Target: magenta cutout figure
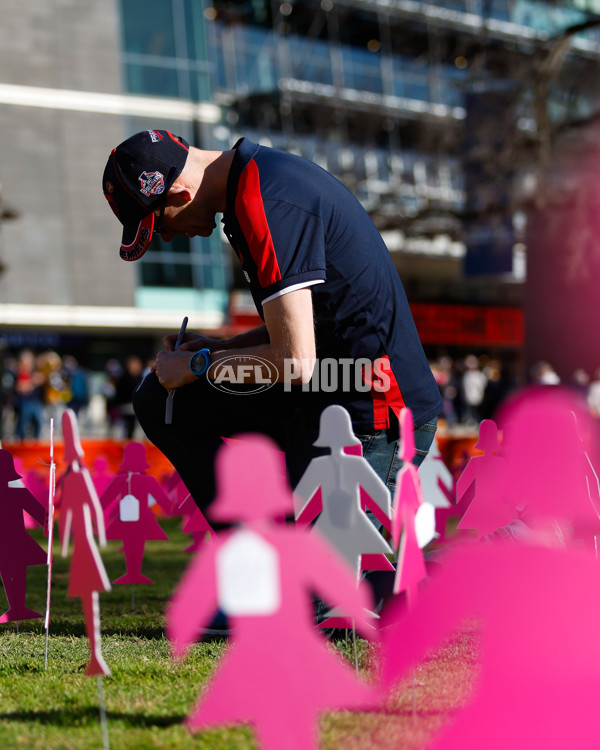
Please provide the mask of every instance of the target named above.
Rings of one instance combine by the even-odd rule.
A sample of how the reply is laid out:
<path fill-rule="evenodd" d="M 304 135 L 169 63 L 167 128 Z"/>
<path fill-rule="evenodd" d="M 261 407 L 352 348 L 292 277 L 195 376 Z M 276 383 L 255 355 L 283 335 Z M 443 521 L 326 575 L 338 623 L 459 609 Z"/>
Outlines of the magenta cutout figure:
<path fill-rule="evenodd" d="M 480 423 L 478 441 L 474 448 L 483 451 L 483 455 L 472 456 L 457 480 L 456 491 L 458 503 L 466 500 L 468 504 L 457 526 L 459 530 L 475 529 L 478 539 L 512 522 L 515 518 L 514 510 L 510 507 L 506 492 L 505 481 L 507 474 L 506 460 L 501 453 L 502 448 L 499 441 L 497 424 L 494 420 L 486 419 Z"/>
<path fill-rule="evenodd" d="M 171 515 L 182 515 L 182 533 L 192 534 L 192 543 L 183 550 L 187 553 L 196 552 L 205 541 L 208 535 L 213 535 L 214 531 L 200 509 L 196 504 L 186 486 L 176 472 L 169 478 L 167 483 L 169 494 L 173 499 Z"/>
<path fill-rule="evenodd" d="M 168 538 L 149 506 L 150 496 L 156 500 L 165 513 L 171 513 L 171 502 L 163 488 L 155 477 L 144 472 L 150 467 L 146 460 L 145 444 L 133 441 L 126 444 L 120 470 L 115 476 L 103 494 L 102 499 L 107 526 L 106 537 L 111 540 L 122 540 L 126 566 L 126 573 L 112 582 L 116 584 L 153 584 L 154 581 L 142 573 L 143 560 L 146 540 L 164 540 Z"/>
<path fill-rule="evenodd" d="M 412 462 L 416 452 L 414 441 L 412 413 L 408 408 L 402 408 L 399 415 L 401 437 L 399 449 L 403 464 L 397 475 L 395 495 L 393 503 L 392 536 L 394 548 L 397 552 L 397 567 L 393 593 L 405 592 L 408 604 L 412 607 L 417 595 L 420 581 L 427 577 L 427 573 L 422 551 L 423 541 L 419 542 L 417 523 L 418 515 L 423 509 L 427 512 L 433 511 L 433 506 L 424 506 L 418 471 Z M 435 517 L 431 513 L 431 536 L 435 525 Z"/>
<path fill-rule="evenodd" d="M 360 630 L 371 633 L 367 611 L 372 604 L 368 587 L 357 587 L 351 567 L 319 535 L 277 520 L 292 514 L 293 497 L 286 480 L 283 459 L 273 442 L 264 436 L 246 434 L 242 442 L 231 442 L 220 449 L 216 458 L 217 496 L 211 507 L 211 520 L 240 523 L 239 527 L 213 537 L 201 549 L 190 564 L 167 609 L 167 631 L 176 656 L 181 657 L 209 623 L 218 607 L 226 614 L 232 632 L 229 646 L 187 723 L 194 730 L 244 722 L 252 725 L 263 750 L 311 750 L 317 747 L 317 717 L 323 710 L 373 708 L 379 701 L 379 691 L 358 678 L 352 668 L 329 648 L 314 625 L 314 607 L 311 591 L 341 608 Z"/>
<path fill-rule="evenodd" d="M 184 513 L 184 522 L 182 528 L 182 533 L 187 533 L 192 534 L 193 543 L 183 551 L 187 552 L 196 552 L 207 539 L 207 535 L 211 536 L 215 533 L 202 512 L 193 499 L 190 493 L 188 492 L 179 509 Z"/>
<path fill-rule="evenodd" d="M 152 475 L 146 472 L 151 468 L 146 459 L 146 447 L 142 442 L 131 441 L 125 445 L 122 460 L 118 471 L 108 484 L 100 497 L 100 501 L 104 510 L 105 522 L 108 523 L 119 515 L 119 504 L 125 496 L 133 494 L 148 505 L 151 497 L 157 502 L 165 514 L 170 515 L 172 511 L 172 502 L 162 484 Z"/>
<path fill-rule="evenodd" d="M 43 527 L 46 511 L 31 492 L 23 486 L 10 485 L 22 479 L 15 469 L 13 456 L 7 449 L 0 449 L 0 558 L 0 574 L 8 603 L 8 608 L 0 618 L 0 622 L 6 622 L 37 618 L 43 616 L 25 606 L 27 570 L 30 565 L 41 565 L 47 563 L 47 554 L 26 531 L 24 511 Z"/>
<path fill-rule="evenodd" d="M 93 461 L 91 473 L 93 483 L 99 498 L 101 498 L 104 492 L 112 480 L 113 476 L 109 468 L 109 463 L 107 457 L 99 454 Z"/>
<path fill-rule="evenodd" d="M 9 483 L 11 486 L 20 487 L 25 487 L 47 511 L 48 505 L 48 486 L 47 482 L 41 473 L 34 469 L 25 470 L 22 458 L 14 458 L 14 469 L 22 478 Z M 26 528 L 34 528 L 39 524 L 25 511 L 24 514 Z"/>
<path fill-rule="evenodd" d="M 60 483 L 61 502 L 60 523 L 60 534 L 63 558 L 67 556 L 71 537 L 73 542 L 67 597 L 81 597 L 87 637 L 89 641 L 90 657 L 86 671 L 86 675 L 109 675 L 110 671 L 104 659 L 101 649 L 99 592 L 110 591 L 111 587 L 94 535 L 94 526 L 97 530 L 99 546 L 105 546 L 104 522 L 101 506 L 88 470 L 83 463 L 83 450 L 80 442 L 76 414 L 68 408 L 62 416 L 62 430 L 64 441 L 64 457 L 69 465 Z"/>

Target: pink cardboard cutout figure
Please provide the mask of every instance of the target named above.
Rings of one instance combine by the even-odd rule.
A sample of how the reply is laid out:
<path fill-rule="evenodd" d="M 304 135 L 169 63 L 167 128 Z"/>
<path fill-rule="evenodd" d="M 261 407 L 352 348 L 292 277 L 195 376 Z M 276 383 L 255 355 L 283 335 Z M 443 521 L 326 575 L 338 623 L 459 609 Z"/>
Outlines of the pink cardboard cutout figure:
<path fill-rule="evenodd" d="M 498 540 L 510 537 L 493 536 L 488 543 L 463 543 L 449 552 L 410 614 L 396 605 L 388 610 L 383 637 L 384 682 L 389 686 L 408 673 L 412 666 L 468 618 L 475 618 L 481 629 L 481 666 L 473 699 L 431 746 L 447 750 L 474 750 L 478 748 L 539 747 L 552 750 L 597 748 L 598 744 L 595 702 L 600 688 L 600 642 L 597 637 L 597 625 L 600 614 L 600 568 L 594 554 L 580 547 L 558 545 L 551 532 L 560 526 L 562 539 L 571 528 L 582 536 L 596 530 L 598 519 L 588 491 L 588 468 L 597 455 L 597 428 L 572 394 L 555 387 L 526 389 L 506 403 L 501 413 L 506 463 L 506 483 L 514 510 L 520 513 L 531 533 L 513 537 L 507 545 Z"/>
<path fill-rule="evenodd" d="M 410 607 L 416 599 L 420 581 L 428 577 L 421 547 L 425 545 L 419 542 L 417 531 L 417 518 L 422 509 L 434 511 L 432 506 L 425 507 L 417 468 L 412 462 L 416 452 L 414 441 L 412 413 L 408 408 L 402 408 L 399 415 L 401 438 L 399 450 L 404 463 L 397 475 L 395 495 L 393 504 L 392 537 L 394 548 L 397 552 L 397 567 L 393 593 L 405 592 Z M 434 515 L 431 516 L 432 534 L 435 524 Z"/>
<path fill-rule="evenodd" d="M 594 537 L 600 535 L 600 515 L 597 477 L 593 467 L 598 464 L 598 444 L 597 425 L 590 413 L 570 390 L 556 386 L 537 386 L 525 390 L 506 402 L 499 414 L 499 425 L 502 429 L 504 453 L 510 479 L 506 494 L 513 516 L 527 525 L 536 534 L 554 533 L 558 526 L 564 543 L 585 541 L 591 549 L 595 548 Z M 533 472 L 531 466 L 540 468 Z"/>
<path fill-rule="evenodd" d="M 149 496 L 154 497 L 166 514 L 171 511 L 171 503 L 163 488 L 153 476 L 145 473 L 149 466 L 146 460 L 146 449 L 142 442 L 129 442 L 125 447 L 120 470 L 105 491 L 102 500 L 105 511 L 105 517 L 112 519 L 108 524 L 106 535 L 108 539 L 122 539 L 127 573 L 113 581 L 113 584 L 151 584 L 155 582 L 141 572 L 146 540 L 167 540 L 168 536 L 161 527 L 149 506 Z"/>
<path fill-rule="evenodd" d="M 0 618 L 0 622 L 15 621 L 43 617 L 40 613 L 34 611 L 25 606 L 27 567 L 31 565 L 41 565 L 47 563 L 47 554 L 26 531 L 24 512 L 28 514 L 43 527 L 45 519 L 45 510 L 32 493 L 23 486 L 10 486 L 22 477 L 15 470 L 12 454 L 7 449 L 0 449 L 0 574 L 9 606 L 7 610 Z"/>
<path fill-rule="evenodd" d="M 369 628 L 366 610 L 371 603 L 367 588 L 358 588 L 351 568 L 318 535 L 275 520 L 289 515 L 293 507 L 292 493 L 286 482 L 284 461 L 273 442 L 264 436 L 246 435 L 243 441 L 223 445 L 216 457 L 217 497 L 211 508 L 211 516 L 218 521 L 238 521 L 242 526 L 210 539 L 191 562 L 167 609 L 167 631 L 176 656 L 182 657 L 219 607 L 226 615 L 232 631 L 230 647 L 210 680 L 187 724 L 195 730 L 242 722 L 251 723 L 264 750 L 310 750 L 317 747 L 316 720 L 321 711 L 337 709 L 373 708 L 380 697 L 377 690 L 358 679 L 353 669 L 331 650 L 314 626 L 313 592 L 340 607 L 361 630 Z"/>
<path fill-rule="evenodd" d="M 506 460 L 500 453 L 501 447 L 498 437 L 498 428 L 494 420 L 486 419 L 481 422 L 479 428 L 479 438 L 475 448 L 484 451 L 483 455 L 471 457 L 457 481 L 457 501 L 459 502 L 469 496 L 470 501 L 457 527 L 461 530 L 470 529 L 476 530 L 478 539 L 508 524 L 515 519 L 514 509 L 511 509 L 506 493 L 510 491 L 505 485 L 507 470 Z"/>
<path fill-rule="evenodd" d="M 104 522 L 101 506 L 88 470 L 82 462 L 83 452 L 79 437 L 76 414 L 68 408 L 62 416 L 62 431 L 64 439 L 64 458 L 70 465 L 61 482 L 61 493 L 60 534 L 63 558 L 67 556 L 70 538 L 74 540 L 67 597 L 81 597 L 86 630 L 90 648 L 90 658 L 86 671 L 87 675 L 109 675 L 110 671 L 104 659 L 101 649 L 99 592 L 110 591 L 111 587 L 94 536 L 94 524 L 97 528 L 100 547 L 105 545 Z"/>
<path fill-rule="evenodd" d="M 480 625 L 479 669 L 475 679 L 474 693 L 466 707 L 452 714 L 447 725 L 427 747 L 431 750 L 500 750 L 526 748 L 594 750 L 598 747 L 597 698 L 600 691 L 600 640 L 597 633 L 600 616 L 600 568 L 592 555 L 581 552 L 494 543 L 462 542 L 449 550 L 438 573 L 434 573 L 413 609 L 401 611 L 401 602 L 392 603 L 382 629 L 384 680 L 390 688 L 399 678 L 408 677 L 416 664 L 468 619 L 476 618 Z"/>

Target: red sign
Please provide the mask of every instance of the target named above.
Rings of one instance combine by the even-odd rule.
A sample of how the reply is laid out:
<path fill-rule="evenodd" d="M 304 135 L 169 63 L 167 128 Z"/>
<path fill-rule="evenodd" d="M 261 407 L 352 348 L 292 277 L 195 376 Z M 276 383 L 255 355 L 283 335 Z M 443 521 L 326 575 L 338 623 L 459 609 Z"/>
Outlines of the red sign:
<path fill-rule="evenodd" d="M 523 312 L 520 308 L 512 307 L 465 305 L 426 303 L 412 303 L 410 306 L 421 341 L 425 345 L 451 345 L 475 347 L 488 347 L 495 346 L 521 348 L 524 343 L 524 321 Z"/>

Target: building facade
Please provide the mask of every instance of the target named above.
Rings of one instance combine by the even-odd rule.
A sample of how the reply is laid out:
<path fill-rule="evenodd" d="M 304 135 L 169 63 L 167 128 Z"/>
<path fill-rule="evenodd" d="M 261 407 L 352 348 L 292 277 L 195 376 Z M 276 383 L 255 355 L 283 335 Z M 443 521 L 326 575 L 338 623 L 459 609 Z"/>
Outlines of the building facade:
<path fill-rule="evenodd" d="M 118 259 L 119 228 L 100 194 L 100 178 L 110 149 L 133 132 L 149 127 L 166 127 L 199 147 L 229 148 L 240 135 L 304 155 L 333 172 L 355 192 L 382 232 L 425 330 L 425 346 L 484 348 L 487 342 L 512 351 L 523 345 L 523 325 L 517 321 L 523 294 L 526 208 L 556 129 L 593 116 L 596 111 L 595 71 L 600 55 L 600 34 L 592 2 L 544 3 L 531 0 L 446 0 L 434 4 L 410 0 L 212 0 L 24 0 L 17 4 L 0 0 L 4 31 L 0 54 L 0 181 L 5 212 L 16 218 L 4 221 L 0 233 L 0 334 L 9 348 L 21 341 L 43 346 L 44 335 L 63 348 L 76 347 L 93 364 L 109 351 L 154 351 L 164 333 L 178 328 L 182 315 L 190 316 L 190 327 L 218 333 L 245 317 L 244 284 L 218 231 L 210 238 L 179 238 L 168 245 L 157 239 L 142 261 L 129 265 Z M 492 342 L 489 327 L 472 325 L 478 318 L 505 332 Z M 497 312 L 478 316 L 476 306 Z"/>

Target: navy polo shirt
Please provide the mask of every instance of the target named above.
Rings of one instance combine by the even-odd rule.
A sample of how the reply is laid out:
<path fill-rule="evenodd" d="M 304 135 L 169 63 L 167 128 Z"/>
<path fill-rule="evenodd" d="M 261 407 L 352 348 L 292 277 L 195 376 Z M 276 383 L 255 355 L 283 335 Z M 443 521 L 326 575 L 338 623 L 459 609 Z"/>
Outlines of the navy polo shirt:
<path fill-rule="evenodd" d="M 240 261 L 260 317 L 264 302 L 286 291 L 311 286 L 318 360 L 368 360 L 374 365 L 364 368 L 363 382 L 373 384 L 368 392 L 354 388 L 352 377 L 343 391 L 311 393 L 312 403 L 320 409 L 331 403 L 339 403 L 349 410 L 356 433 L 390 426 L 390 409 L 396 416 L 402 406 L 410 407 L 416 428 L 440 414 L 442 406 L 439 391 L 422 348 L 401 282 L 388 250 L 374 224 L 359 202 L 342 183 L 317 165 L 301 157 L 254 143 L 242 138 L 236 145 L 227 185 L 227 205 L 223 218 L 224 230 Z M 337 383 L 344 382 L 341 370 Z"/>

